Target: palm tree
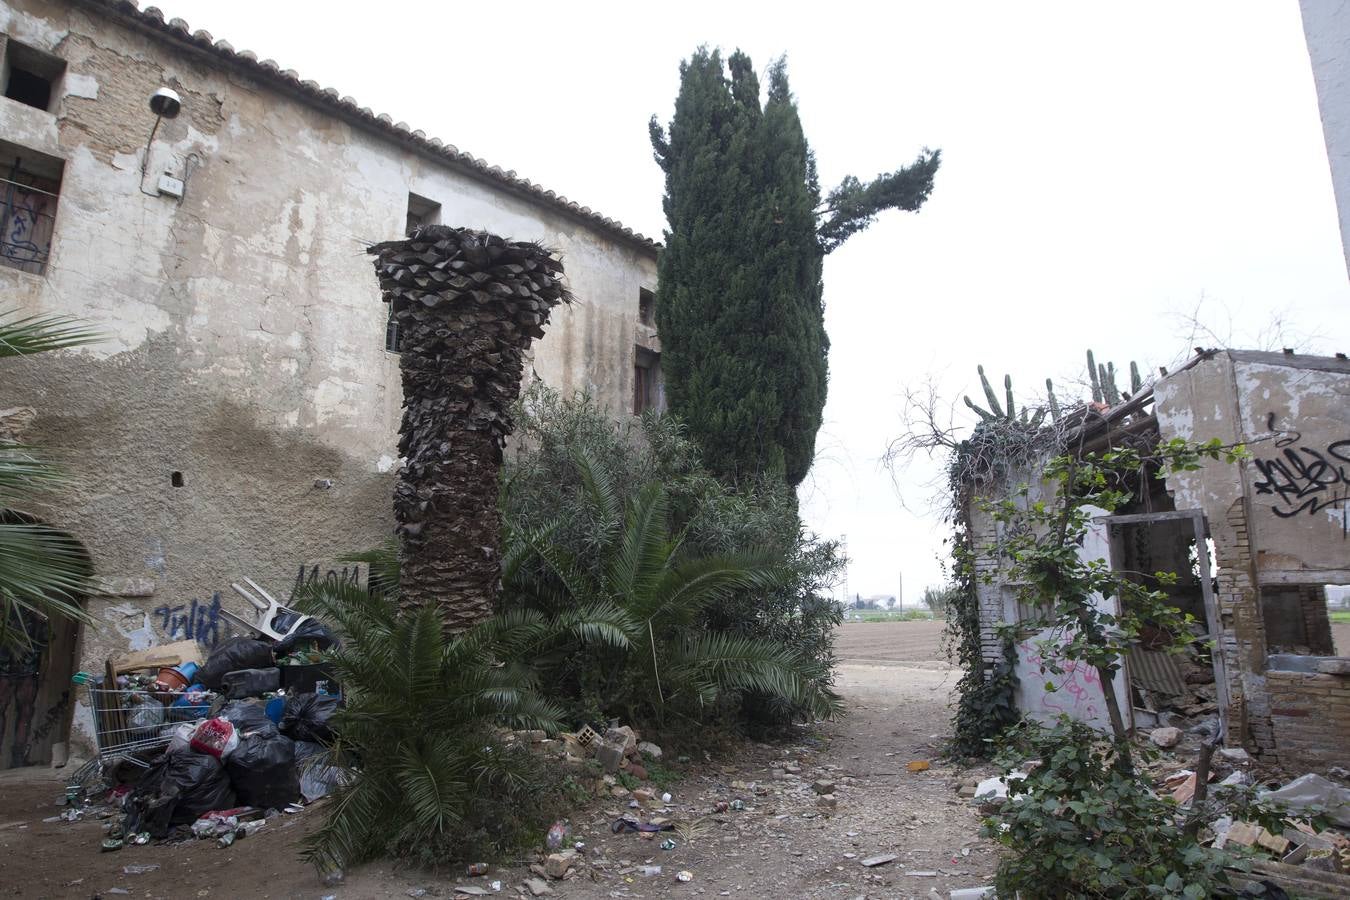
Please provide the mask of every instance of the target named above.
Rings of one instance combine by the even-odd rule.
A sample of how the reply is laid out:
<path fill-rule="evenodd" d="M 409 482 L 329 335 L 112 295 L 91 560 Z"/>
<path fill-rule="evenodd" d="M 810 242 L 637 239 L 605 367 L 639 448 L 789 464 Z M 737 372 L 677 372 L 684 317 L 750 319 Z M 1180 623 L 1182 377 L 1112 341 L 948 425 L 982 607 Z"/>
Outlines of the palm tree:
<path fill-rule="evenodd" d="M 580 450 L 574 455 L 587 501 L 600 510 L 605 526 L 598 552 L 603 563 L 599 568 L 581 566 L 550 539 L 551 528 L 511 532 L 504 572 L 504 607 L 531 610 L 547 615 L 563 642 L 535 657 L 549 683 L 562 684 L 596 661 L 609 672 L 604 688 L 611 714 L 622 714 L 627 721 L 665 720 L 667 712 L 697 718 L 722 699 L 750 692 L 768 695 L 818 718 L 832 717 L 841 710 L 839 698 L 828 688 L 828 672 L 794 648 L 758 638 L 709 630 L 699 619 L 710 606 L 742 592 L 775 590 L 789 575 L 768 556 L 741 555 L 693 557 L 681 552 L 681 535 L 671 535 L 668 495 L 661 483 L 648 483 L 622 503 L 610 475 L 593 457 Z"/>
<path fill-rule="evenodd" d="M 395 552 L 383 550 L 347 557 L 369 565 L 372 584 L 388 586 L 383 593 L 349 585 L 317 582 L 302 589 L 294 600 L 299 608 L 334 625 L 345 640 L 327 652 L 346 702 L 331 721 L 338 740 L 319 764 L 338 758 L 357 761 L 352 777 L 337 788 L 324 823 L 305 841 L 305 856 L 321 870 L 341 868 L 385 854 L 440 862 L 447 853 L 461 851 L 466 832 L 485 829 L 504 801 L 529 805 L 523 791 L 531 769 L 525 759 L 501 746 L 492 731 L 500 725 L 558 731 L 562 710 L 539 696 L 536 672 L 522 659 L 551 633 L 543 616 L 528 612 L 496 617 L 460 634 L 447 637 L 436 605 L 405 611 L 397 603 L 398 561 Z"/>
<path fill-rule="evenodd" d="M 538 244 L 509 241 L 489 233 L 434 225 L 417 228 L 410 238 L 370 246 L 385 301 L 390 303 L 402 337 L 401 360 L 404 408 L 399 449 L 405 460 L 395 492 L 394 505 L 402 556 L 400 603 L 408 610 L 435 605 L 449 634 L 459 633 L 489 617 L 500 586 L 500 517 L 496 497 L 504 443 L 513 428 L 508 408 L 519 394 L 524 355 L 533 338 L 541 337 L 552 307 L 572 298 L 562 282 L 562 264 Z"/>
<path fill-rule="evenodd" d="M 66 475 L 36 449 L 7 438 L 0 439 L 0 653 L 24 652 L 32 647 L 30 624 L 57 616 L 92 624 L 92 620 L 79 604 L 91 591 L 89 558 L 80 543 L 67 533 L 44 524 L 29 511 L 44 493 L 65 484 Z M 58 316 L 22 316 L 13 310 L 0 312 L 0 360 L 88 344 L 99 340 L 100 335 L 69 318 Z"/>

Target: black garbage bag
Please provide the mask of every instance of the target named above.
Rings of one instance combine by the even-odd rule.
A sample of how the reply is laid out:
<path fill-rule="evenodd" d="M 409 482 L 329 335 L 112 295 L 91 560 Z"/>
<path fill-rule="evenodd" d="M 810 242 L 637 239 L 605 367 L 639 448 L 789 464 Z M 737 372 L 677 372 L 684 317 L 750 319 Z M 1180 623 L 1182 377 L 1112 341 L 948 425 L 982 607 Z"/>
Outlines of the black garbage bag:
<path fill-rule="evenodd" d="M 281 673 L 279 668 L 242 669 L 226 673 L 222 679 L 223 690 L 228 698 L 235 699 L 250 697 L 259 697 L 270 691 L 276 691 L 280 686 Z"/>
<path fill-rule="evenodd" d="M 223 686 L 223 678 L 228 673 L 245 669 L 273 667 L 273 643 L 245 637 L 234 637 L 221 644 L 209 657 L 197 674 L 196 681 L 213 690 L 221 690 Z"/>
<path fill-rule="evenodd" d="M 331 742 L 334 736 L 329 721 L 340 705 L 340 697 L 333 695 L 308 693 L 294 695 L 286 701 L 280 725 L 281 732 L 295 740 L 326 744 Z"/>
<path fill-rule="evenodd" d="M 341 647 L 341 643 L 327 626 L 316 619 L 310 618 L 275 645 L 276 656 L 285 656 L 298 647 L 313 646 L 324 652 L 334 646 Z"/>
<path fill-rule="evenodd" d="M 233 808 L 238 805 L 236 795 L 220 762 L 212 756 L 189 751 L 157 756 L 127 800 L 124 830 L 127 834 L 146 831 L 156 838 L 165 837 L 172 826 L 190 824 L 209 811 Z"/>
<path fill-rule="evenodd" d="M 266 714 L 265 706 L 261 703 L 241 700 L 228 702 L 221 710 L 218 715 L 230 722 L 242 736 L 254 733 L 268 735 L 278 735 L 277 727 Z"/>
<path fill-rule="evenodd" d="M 241 738 L 239 745 L 226 761 L 226 769 L 229 779 L 241 803 L 262 808 L 283 808 L 300 797 L 300 780 L 296 762 L 295 744 L 291 739 L 280 734 L 273 728 L 270 734 L 260 731 Z"/>

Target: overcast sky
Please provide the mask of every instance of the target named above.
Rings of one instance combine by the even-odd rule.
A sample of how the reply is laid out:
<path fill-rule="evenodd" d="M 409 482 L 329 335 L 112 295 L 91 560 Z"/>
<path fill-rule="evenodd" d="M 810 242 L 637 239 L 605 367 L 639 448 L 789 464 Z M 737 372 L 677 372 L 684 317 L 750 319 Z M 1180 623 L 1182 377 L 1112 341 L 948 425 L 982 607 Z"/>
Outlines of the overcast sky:
<path fill-rule="evenodd" d="M 760 71 L 783 53 L 826 189 L 848 173 L 867 177 L 910 161 L 922 146 L 942 148 L 943 163 L 931 201 L 919 214 L 891 213 L 829 257 L 824 268 L 832 382 L 815 468 L 802 493 L 807 525 L 824 536 L 848 535 L 850 592 L 894 594 L 903 571 L 906 606 L 940 579 L 946 527 L 931 511 L 935 465 L 920 460 L 893 479 L 879 464 L 888 442 L 903 432 L 903 394 L 932 381 L 967 426 L 961 394 L 980 398 L 976 364 L 1034 398 L 1048 376 L 1067 387 L 1083 380 L 1085 349 L 1125 370 L 1133 358 L 1147 371 L 1180 361 L 1194 343 L 1217 344 L 1215 336 L 1194 337 L 1186 318 L 1195 312 L 1220 341 L 1246 347 L 1270 343 L 1323 352 L 1350 350 L 1350 295 L 1310 67 L 1296 0 L 1127 3 L 837 3 L 796 7 L 781 3 L 463 3 L 162 0 L 162 10 L 387 114 L 660 239 L 662 186 L 645 127 L 653 112 L 667 122 L 678 86 L 678 65 L 699 43 L 748 51 Z"/>

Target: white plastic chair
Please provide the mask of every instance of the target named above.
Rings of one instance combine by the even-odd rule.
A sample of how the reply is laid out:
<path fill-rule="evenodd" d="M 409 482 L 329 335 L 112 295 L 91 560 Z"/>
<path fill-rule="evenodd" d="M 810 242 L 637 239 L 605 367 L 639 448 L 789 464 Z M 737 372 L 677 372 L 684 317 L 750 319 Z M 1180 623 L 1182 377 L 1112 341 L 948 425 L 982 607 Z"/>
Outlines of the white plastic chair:
<path fill-rule="evenodd" d="M 312 617 L 307 615 L 301 615 L 284 633 L 275 629 L 273 625 L 277 616 L 282 613 L 297 614 L 294 610 L 285 607 L 252 579 L 242 579 L 258 596 L 236 583 L 231 584 L 232 589 L 252 605 L 257 611 L 257 622 L 249 622 L 241 617 L 222 609 L 221 614 L 231 621 L 240 626 L 277 641 L 283 640 Z"/>

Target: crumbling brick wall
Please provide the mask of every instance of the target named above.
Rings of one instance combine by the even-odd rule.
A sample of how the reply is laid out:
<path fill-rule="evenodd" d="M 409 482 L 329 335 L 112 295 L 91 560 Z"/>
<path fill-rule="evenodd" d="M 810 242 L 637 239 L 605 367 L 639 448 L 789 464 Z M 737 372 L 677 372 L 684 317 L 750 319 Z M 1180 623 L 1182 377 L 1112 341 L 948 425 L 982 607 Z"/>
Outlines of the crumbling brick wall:
<path fill-rule="evenodd" d="M 1277 761 L 1289 773 L 1324 772 L 1333 765 L 1344 765 L 1347 757 L 1346 743 L 1350 733 L 1350 675 L 1341 675 L 1270 671 L 1265 678 L 1270 704 L 1269 728 Z"/>

